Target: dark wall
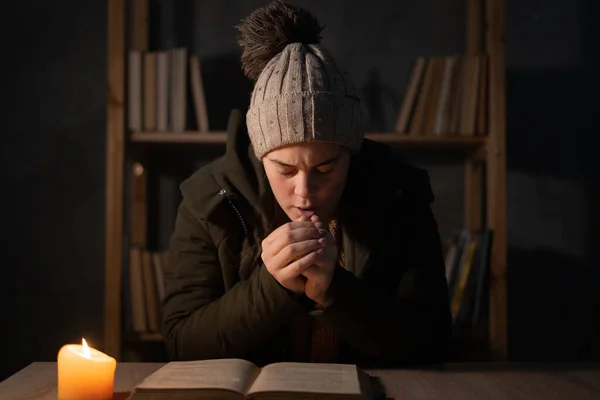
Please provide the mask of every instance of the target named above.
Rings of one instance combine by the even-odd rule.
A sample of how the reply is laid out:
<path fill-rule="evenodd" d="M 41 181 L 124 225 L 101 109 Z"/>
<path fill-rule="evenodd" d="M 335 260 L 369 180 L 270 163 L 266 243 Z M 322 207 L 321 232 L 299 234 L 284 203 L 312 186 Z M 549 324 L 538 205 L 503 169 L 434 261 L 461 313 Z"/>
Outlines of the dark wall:
<path fill-rule="evenodd" d="M 507 73 L 508 234 L 509 296 L 511 352 L 515 359 L 536 359 L 599 358 L 600 313 L 598 241 L 598 199 L 596 150 L 589 89 L 593 64 L 592 44 L 591 1 L 568 1 L 555 0 L 546 2 L 524 1 L 508 1 L 506 41 Z"/>
<path fill-rule="evenodd" d="M 2 81 L 3 111 L 0 118 L 1 143 L 0 148 L 3 214 L 2 219 L 0 301 L 3 307 L 0 335 L 0 379 L 35 360 L 54 360 L 61 344 L 81 341 L 82 335 L 94 343 L 100 343 L 103 328 L 104 162 L 106 41 L 105 24 L 105 2 L 71 0 L 57 3 L 31 1 L 13 2 L 5 16 L 2 27 L 5 40 Z"/>
<path fill-rule="evenodd" d="M 5 311 L 0 339 L 0 380 L 33 361 L 54 360 L 60 345 L 85 338 L 92 343 L 101 343 L 103 321 L 104 199 L 106 32 L 105 2 L 71 1 L 49 3 L 28 1 L 14 4 L 6 35 L 11 41 L 1 85 L 7 111 L 0 120 L 3 193 L 2 266 L 4 274 L 0 296 Z M 592 184 L 591 108 L 582 96 L 591 49 L 587 3 L 570 0 L 539 1 L 507 1 L 507 61 L 509 288 L 511 356 L 515 359 L 572 359 L 599 347 L 587 346 L 594 331 L 594 305 L 597 313 L 598 251 L 594 251 L 597 235 L 590 222 L 597 218 L 598 191 Z M 366 100 L 371 119 L 370 130 L 383 131 L 392 129 L 411 61 L 417 56 L 448 54 L 463 51 L 464 4 L 458 0 L 344 2 L 307 0 L 293 3 L 310 7 L 326 25 L 323 41 L 352 75 Z M 185 42 L 203 59 L 211 124 L 217 129 L 224 127 L 228 108 L 245 104 L 245 82 L 238 69 L 234 25 L 261 1 L 221 1 L 172 2 L 192 12 L 174 11 L 174 21 L 198 21 L 186 31 L 179 30 L 176 40 Z M 462 163 L 448 155 L 441 164 L 418 154 L 407 155 L 430 170 L 437 199 L 435 210 L 443 235 L 462 225 Z"/>

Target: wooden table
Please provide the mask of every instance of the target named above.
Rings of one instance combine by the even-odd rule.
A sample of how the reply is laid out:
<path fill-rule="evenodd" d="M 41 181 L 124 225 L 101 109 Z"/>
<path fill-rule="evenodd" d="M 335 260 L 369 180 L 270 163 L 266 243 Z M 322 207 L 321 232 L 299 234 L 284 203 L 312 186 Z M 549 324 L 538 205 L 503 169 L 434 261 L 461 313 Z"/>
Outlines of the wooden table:
<path fill-rule="evenodd" d="M 389 399 L 459 399 L 463 400 L 478 399 L 526 399 L 530 400 L 571 399 L 575 400 L 600 399 L 600 365 L 581 364 L 571 365 L 506 364 L 449 364 L 445 366 L 423 369 L 367 370 L 370 375 L 378 377 L 384 386 Z M 56 362 L 37 362 L 31 364 L 6 380 L 0 383 L 0 400 L 56 399 Z M 115 379 L 115 399 L 125 399 L 132 388 L 145 377 L 164 365 L 160 363 L 120 363 L 117 367 Z"/>

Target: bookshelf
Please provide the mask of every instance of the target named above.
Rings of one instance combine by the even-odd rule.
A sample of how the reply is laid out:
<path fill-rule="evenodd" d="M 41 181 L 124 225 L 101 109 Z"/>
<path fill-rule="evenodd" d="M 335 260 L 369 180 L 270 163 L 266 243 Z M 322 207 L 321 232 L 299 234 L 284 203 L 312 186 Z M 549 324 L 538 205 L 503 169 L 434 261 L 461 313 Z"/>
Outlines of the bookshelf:
<path fill-rule="evenodd" d="M 128 50 L 133 49 L 143 51 L 148 49 L 148 0 L 108 0 L 107 27 L 107 85 L 105 265 L 105 308 L 104 351 L 121 361 L 131 341 L 160 344 L 162 336 L 155 332 L 141 332 L 132 336 L 126 330 L 124 319 L 124 305 L 126 293 L 124 274 L 130 247 L 145 248 L 148 243 L 147 211 L 149 202 L 148 179 L 144 165 L 149 149 L 159 149 L 177 153 L 177 146 L 217 147 L 225 145 L 226 133 L 221 131 L 199 130 L 131 130 L 127 118 L 128 68 Z M 464 191 L 465 228 L 475 230 L 485 226 L 495 232 L 489 269 L 489 323 L 483 329 L 460 331 L 456 339 L 459 347 L 484 347 L 490 360 L 506 361 L 508 348 L 507 335 L 506 264 L 506 192 L 505 149 L 504 4 L 504 0 L 466 0 L 465 55 L 485 55 L 487 65 L 483 107 L 478 107 L 477 113 L 485 112 L 485 133 L 478 130 L 472 134 L 455 134 L 419 132 L 386 132 L 368 133 L 366 137 L 403 149 L 457 151 L 464 155 Z"/>
<path fill-rule="evenodd" d="M 370 139 L 397 147 L 404 148 L 416 147 L 435 148 L 455 148 L 469 150 L 477 150 L 486 144 L 488 138 L 481 136 L 400 136 L 393 132 L 388 133 L 367 133 L 366 137 Z M 224 145 L 226 142 L 226 132 L 217 131 L 204 133 L 191 131 L 189 132 L 137 132 L 131 134 L 130 139 L 130 143 L 182 144 L 219 144 Z"/>

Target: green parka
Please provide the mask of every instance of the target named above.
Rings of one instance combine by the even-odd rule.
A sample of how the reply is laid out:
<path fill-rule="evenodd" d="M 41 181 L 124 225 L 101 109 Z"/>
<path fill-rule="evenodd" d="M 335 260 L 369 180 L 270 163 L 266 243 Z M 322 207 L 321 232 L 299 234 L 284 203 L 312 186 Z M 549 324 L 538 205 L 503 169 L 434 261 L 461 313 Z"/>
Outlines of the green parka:
<path fill-rule="evenodd" d="M 245 358 L 260 365 L 289 359 L 289 324 L 296 313 L 309 313 L 334 329 L 343 344 L 339 361 L 364 365 L 402 365 L 443 361 L 451 330 L 451 319 L 440 239 L 437 225 L 430 207 L 433 197 L 427 172 L 405 162 L 385 145 L 365 139 L 360 153 L 352 157 L 347 183 L 338 212 L 342 227 L 345 268 L 337 266 L 332 283 L 336 289 L 336 301 L 323 311 L 312 311 L 306 297 L 293 294 L 282 286 L 270 275 L 260 258 L 260 242 L 277 226 L 272 226 L 274 199 L 261 163 L 254 157 L 240 111 L 231 113 L 228 128 L 228 141 L 225 155 L 201 168 L 181 184 L 182 198 L 170 244 L 168 264 L 165 271 L 166 295 L 163 304 L 163 331 L 169 357 L 174 360 L 226 358 Z"/>

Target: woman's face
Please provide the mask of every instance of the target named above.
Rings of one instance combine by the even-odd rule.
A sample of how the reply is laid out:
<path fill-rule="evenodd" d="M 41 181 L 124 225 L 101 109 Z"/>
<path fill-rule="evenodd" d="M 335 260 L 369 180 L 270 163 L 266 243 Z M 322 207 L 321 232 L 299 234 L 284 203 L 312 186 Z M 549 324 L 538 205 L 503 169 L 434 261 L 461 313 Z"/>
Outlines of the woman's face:
<path fill-rule="evenodd" d="M 317 215 L 321 221 L 326 222 L 333 217 L 344 188 L 350 161 L 350 152 L 346 148 L 336 144 L 328 143 L 311 143 L 290 145 L 272 151 L 263 157 L 263 164 L 274 195 L 281 208 L 292 221 L 296 221 L 299 217 Z"/>

